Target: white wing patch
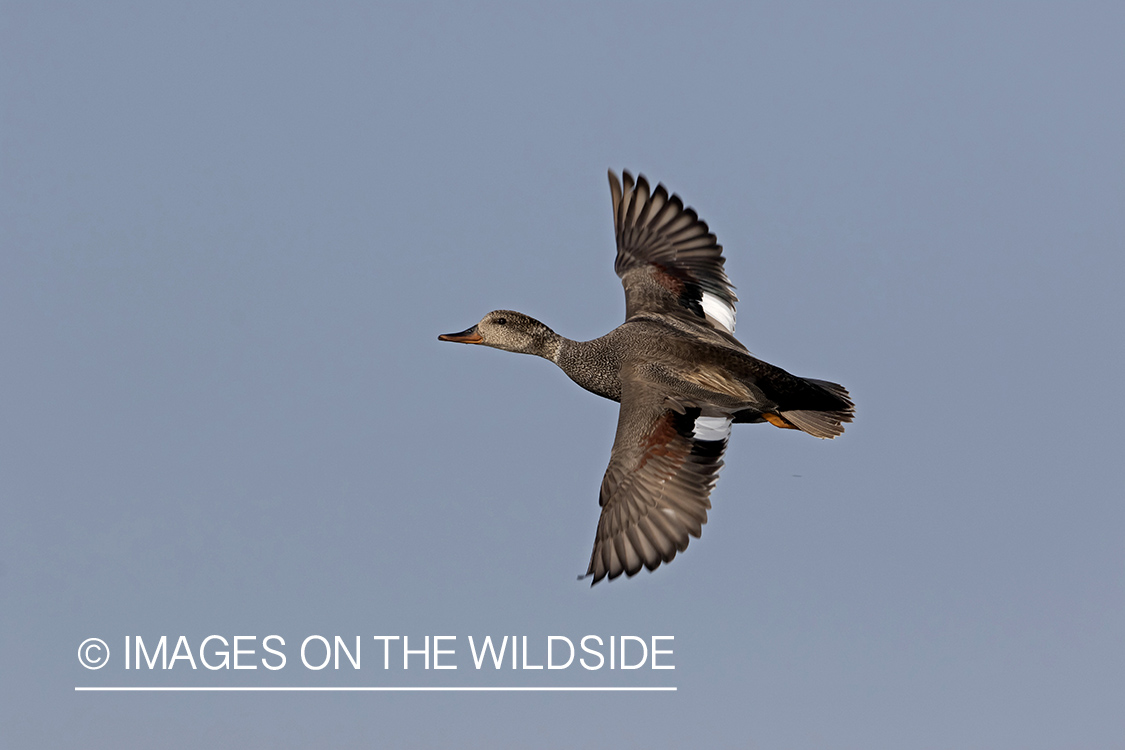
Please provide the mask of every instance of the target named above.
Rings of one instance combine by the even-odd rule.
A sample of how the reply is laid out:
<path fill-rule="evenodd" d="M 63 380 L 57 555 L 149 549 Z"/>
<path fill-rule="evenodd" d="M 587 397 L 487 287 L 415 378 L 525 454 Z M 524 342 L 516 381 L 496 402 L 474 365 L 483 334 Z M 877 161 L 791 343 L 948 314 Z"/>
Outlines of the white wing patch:
<path fill-rule="evenodd" d="M 734 334 L 736 314 L 734 307 L 709 292 L 703 292 L 701 304 L 705 314 L 709 319 L 730 333 Z"/>
<path fill-rule="evenodd" d="M 693 438 L 697 440 L 708 441 L 717 441 L 727 439 L 730 433 L 731 425 L 731 419 L 726 417 L 707 417 L 701 416 L 696 419 L 693 430 Z"/>

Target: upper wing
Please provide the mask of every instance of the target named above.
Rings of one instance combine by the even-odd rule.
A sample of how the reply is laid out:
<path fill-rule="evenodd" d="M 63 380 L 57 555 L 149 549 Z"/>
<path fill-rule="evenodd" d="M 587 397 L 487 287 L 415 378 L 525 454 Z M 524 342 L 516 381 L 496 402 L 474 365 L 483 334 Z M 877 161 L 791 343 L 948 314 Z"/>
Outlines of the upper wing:
<path fill-rule="evenodd" d="M 660 184 L 651 192 L 643 175 L 635 183 L 629 171 L 623 172 L 624 188 L 611 169 L 609 176 L 613 204 L 617 249 L 615 270 L 625 286 L 627 319 L 638 313 L 653 312 L 692 315 L 729 334 L 734 333 L 736 296 L 723 268 L 722 248 L 693 209 L 686 208 L 678 196 L 672 195 Z"/>
<path fill-rule="evenodd" d="M 660 390 L 634 378 L 624 378 L 618 427 L 609 465 L 601 486 L 600 501 L 602 508 L 587 574 L 593 576 L 593 584 L 605 577 L 615 578 L 623 572 L 632 577 L 643 566 L 653 571 L 661 562 L 669 562 L 688 546 L 689 536 L 699 537 L 710 506 L 709 495 L 717 479 L 732 420 L 724 417 L 701 417 L 701 409 L 667 399 Z"/>

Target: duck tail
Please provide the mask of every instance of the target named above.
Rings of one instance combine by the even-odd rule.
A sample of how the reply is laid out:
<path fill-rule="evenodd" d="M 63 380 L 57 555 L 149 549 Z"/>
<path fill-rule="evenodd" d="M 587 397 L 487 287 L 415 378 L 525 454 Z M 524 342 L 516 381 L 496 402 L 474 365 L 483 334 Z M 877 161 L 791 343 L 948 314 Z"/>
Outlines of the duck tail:
<path fill-rule="evenodd" d="M 854 405 L 847 390 L 839 384 L 813 379 L 805 379 L 805 381 L 826 391 L 839 402 L 837 408 L 811 410 L 803 409 L 781 411 L 780 416 L 794 427 L 818 438 L 834 438 L 844 432 L 844 423 L 852 422 L 854 415 Z"/>

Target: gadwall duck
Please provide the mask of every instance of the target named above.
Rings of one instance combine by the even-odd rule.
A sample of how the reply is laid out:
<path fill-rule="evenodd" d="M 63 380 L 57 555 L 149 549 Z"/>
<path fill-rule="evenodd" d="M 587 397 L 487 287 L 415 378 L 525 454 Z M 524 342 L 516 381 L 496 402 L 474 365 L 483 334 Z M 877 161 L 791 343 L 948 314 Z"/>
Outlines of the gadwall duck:
<path fill-rule="evenodd" d="M 593 583 L 672 561 L 703 528 L 732 423 L 766 423 L 827 439 L 839 435 L 853 418 L 854 406 L 846 389 L 838 384 L 796 376 L 756 358 L 734 337 L 736 295 L 725 273 L 721 247 L 697 214 L 659 184 L 651 192 L 645 177 L 624 172 L 624 185 L 609 171 L 617 246 L 615 269 L 625 288 L 626 322 L 603 337 L 585 343 L 566 339 L 532 317 L 511 310 L 495 310 L 464 332 L 440 335 L 439 340 L 486 346 L 539 356 L 554 362 L 579 386 L 621 404 L 612 455 L 600 489 L 601 512 L 587 573 Z"/>

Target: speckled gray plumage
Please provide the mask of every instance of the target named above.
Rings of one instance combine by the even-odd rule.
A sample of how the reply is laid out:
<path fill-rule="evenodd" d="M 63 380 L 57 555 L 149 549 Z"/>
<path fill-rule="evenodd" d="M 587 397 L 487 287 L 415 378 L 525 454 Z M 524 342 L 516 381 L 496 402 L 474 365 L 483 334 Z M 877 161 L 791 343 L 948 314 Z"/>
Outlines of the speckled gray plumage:
<path fill-rule="evenodd" d="M 827 438 L 841 434 L 855 411 L 846 389 L 834 383 L 798 377 L 754 357 L 733 335 L 735 294 L 723 268 L 722 249 L 703 221 L 661 185 L 651 191 L 643 176 L 636 181 L 625 171 L 623 184 L 610 172 L 618 254 L 615 267 L 626 292 L 626 322 L 606 335 L 586 343 L 568 340 L 533 318 L 515 311 L 495 310 L 470 330 L 441 336 L 442 340 L 479 344 L 550 359 L 581 387 L 622 404 L 617 431 L 599 499 L 602 508 L 587 574 L 595 582 L 656 567 L 686 548 L 690 536 L 700 537 L 732 423 L 765 422 Z"/>

